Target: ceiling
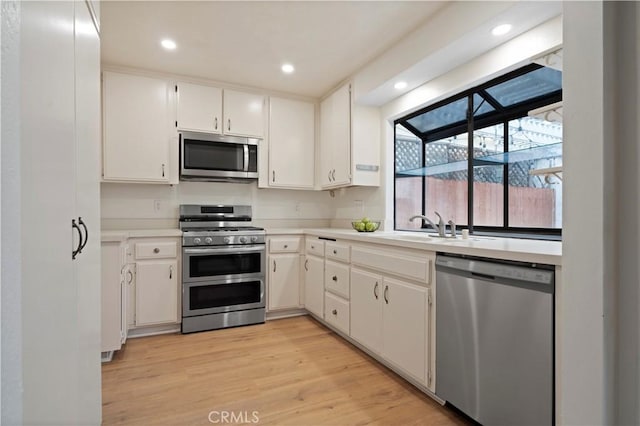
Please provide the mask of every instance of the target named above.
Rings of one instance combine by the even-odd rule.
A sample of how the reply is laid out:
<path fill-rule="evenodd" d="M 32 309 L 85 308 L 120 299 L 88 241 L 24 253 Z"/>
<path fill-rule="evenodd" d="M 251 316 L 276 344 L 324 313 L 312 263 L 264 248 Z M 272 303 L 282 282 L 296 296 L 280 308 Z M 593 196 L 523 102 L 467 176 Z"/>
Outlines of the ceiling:
<path fill-rule="evenodd" d="M 336 85 L 393 45 L 444 7 L 446 2 L 424 1 L 216 1 L 203 2 L 171 1 L 151 2 L 107 1 L 101 3 L 101 37 L 102 63 L 126 66 L 214 80 L 222 82 L 317 98 L 323 96 Z M 162 38 L 171 38 L 179 45 L 175 51 L 166 51 L 159 45 Z M 279 68 L 286 62 L 292 63 L 296 69 L 295 73 L 286 76 Z"/>

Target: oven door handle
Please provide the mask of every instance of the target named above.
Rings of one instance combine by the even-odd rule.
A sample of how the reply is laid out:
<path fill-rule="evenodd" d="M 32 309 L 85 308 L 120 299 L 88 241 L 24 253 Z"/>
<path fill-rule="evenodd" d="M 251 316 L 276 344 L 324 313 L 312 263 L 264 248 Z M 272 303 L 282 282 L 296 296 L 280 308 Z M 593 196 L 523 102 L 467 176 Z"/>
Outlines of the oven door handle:
<path fill-rule="evenodd" d="M 199 249 L 200 248 L 187 248 L 183 249 L 184 254 L 193 254 L 198 255 L 211 254 L 232 253 L 261 252 L 265 251 L 265 246 L 255 246 L 250 246 L 232 247 Z"/>

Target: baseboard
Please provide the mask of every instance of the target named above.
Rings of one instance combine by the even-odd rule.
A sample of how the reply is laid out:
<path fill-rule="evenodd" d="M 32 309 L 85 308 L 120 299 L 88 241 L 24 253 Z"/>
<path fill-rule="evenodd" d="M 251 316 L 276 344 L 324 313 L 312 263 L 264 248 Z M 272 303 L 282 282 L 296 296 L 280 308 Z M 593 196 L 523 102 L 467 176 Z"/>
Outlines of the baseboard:
<path fill-rule="evenodd" d="M 176 324 L 170 324 L 129 329 L 128 332 L 127 338 L 134 338 L 173 333 L 180 332 L 180 323 Z"/>
<path fill-rule="evenodd" d="M 266 320 L 271 320 L 280 319 L 298 316 L 307 315 L 308 311 L 304 309 L 298 308 L 294 308 L 296 309 L 291 309 L 267 312 L 266 316 Z"/>

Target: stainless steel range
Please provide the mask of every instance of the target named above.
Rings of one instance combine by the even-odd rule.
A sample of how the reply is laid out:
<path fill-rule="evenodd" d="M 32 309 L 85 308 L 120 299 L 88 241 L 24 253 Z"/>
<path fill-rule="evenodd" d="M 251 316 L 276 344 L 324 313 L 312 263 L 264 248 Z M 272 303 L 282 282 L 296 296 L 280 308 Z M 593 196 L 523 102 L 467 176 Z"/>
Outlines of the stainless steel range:
<path fill-rule="evenodd" d="M 265 323 L 265 272 L 266 258 L 264 229 L 251 226 L 251 206 L 211 205 L 181 205 L 179 226 L 183 233 L 183 290 L 182 333 L 187 333 L 261 323 Z"/>

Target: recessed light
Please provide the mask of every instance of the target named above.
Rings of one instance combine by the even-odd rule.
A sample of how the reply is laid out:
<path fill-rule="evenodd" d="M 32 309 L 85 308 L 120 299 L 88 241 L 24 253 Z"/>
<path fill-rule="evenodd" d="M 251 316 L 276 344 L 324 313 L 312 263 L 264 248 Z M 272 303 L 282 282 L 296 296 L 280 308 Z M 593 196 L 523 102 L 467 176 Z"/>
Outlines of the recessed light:
<path fill-rule="evenodd" d="M 394 84 L 394 88 L 398 90 L 401 90 L 406 88 L 407 87 L 407 83 L 403 81 L 399 81 Z"/>
<path fill-rule="evenodd" d="M 510 24 L 502 24 L 497 26 L 492 29 L 492 34 L 495 36 L 499 36 L 503 35 L 507 33 L 512 29 L 512 25 Z"/>
<path fill-rule="evenodd" d="M 295 70 L 294 66 L 291 64 L 285 63 L 287 64 L 283 64 L 281 68 L 282 72 L 289 74 L 293 73 Z"/>
<path fill-rule="evenodd" d="M 165 39 L 161 41 L 162 48 L 163 47 L 168 50 L 172 50 L 176 49 L 177 45 L 176 44 L 173 40 L 167 39 Z"/>

